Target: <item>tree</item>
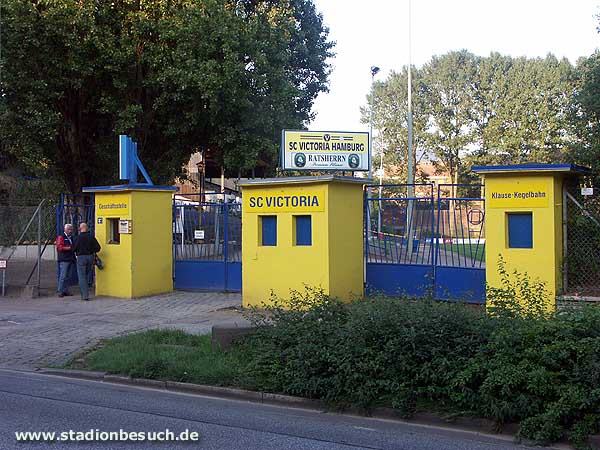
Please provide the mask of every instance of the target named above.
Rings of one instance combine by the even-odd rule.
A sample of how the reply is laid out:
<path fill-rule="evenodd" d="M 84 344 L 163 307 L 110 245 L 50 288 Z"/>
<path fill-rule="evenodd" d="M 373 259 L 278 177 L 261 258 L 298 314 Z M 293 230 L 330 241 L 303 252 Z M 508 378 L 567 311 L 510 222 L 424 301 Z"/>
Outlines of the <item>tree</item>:
<path fill-rule="evenodd" d="M 530 162 L 559 162 L 564 160 L 569 141 L 569 103 L 573 93 L 573 68 L 567 59 L 559 60 L 552 55 L 542 58 L 528 59 L 523 57 L 513 58 L 493 53 L 489 57 L 481 60 L 477 90 L 477 132 L 479 143 L 476 155 L 480 163 L 496 163 L 500 164 Z"/>
<path fill-rule="evenodd" d="M 427 131 L 425 135 L 425 144 L 434 156 L 434 163 L 444 169 L 456 185 L 459 181 L 459 175 L 466 170 L 461 163 L 461 156 L 470 151 L 475 139 L 474 125 L 476 86 L 475 82 L 479 60 L 476 56 L 463 49 L 459 52 L 451 52 L 440 57 L 435 57 L 423 67 L 423 93 L 428 114 Z M 456 197 L 456 188 L 454 188 L 451 196 Z"/>
<path fill-rule="evenodd" d="M 85 0 L 37 1 L 5 0 L 2 5 L 2 78 L 0 82 L 0 139 L 10 153 L 34 168 L 48 171 L 64 178 L 72 192 L 78 192 L 82 186 L 115 181 L 117 134 L 130 134 L 138 143 L 139 154 L 156 182 L 167 182 L 180 173 L 182 165 L 195 150 L 206 148 L 216 149 L 225 168 L 233 171 L 253 167 L 259 158 L 273 165 L 277 161 L 279 134 L 283 127 L 301 127 L 312 118 L 311 107 L 318 93 L 327 90 L 332 43 L 312 0 L 292 0 L 277 2 L 266 0 L 160 0 L 150 2 Z"/>
<path fill-rule="evenodd" d="M 378 130 L 377 142 L 385 152 L 385 161 L 388 168 L 388 173 L 392 173 L 406 183 L 407 178 L 408 144 L 408 122 L 407 84 L 408 72 L 405 66 L 400 73 L 392 72 L 385 82 L 375 82 L 373 93 L 368 95 L 368 106 L 361 108 L 361 120 L 364 124 L 370 121 L 370 105 L 373 105 L 373 120 L 374 128 Z M 412 74 L 413 90 L 413 159 L 415 165 L 425 154 L 425 134 L 427 121 L 425 105 L 423 101 L 423 96 L 418 94 L 422 88 L 421 73 L 414 67 Z"/>
<path fill-rule="evenodd" d="M 537 59 L 515 58 L 494 53 L 487 57 L 479 57 L 463 50 L 434 57 L 421 68 L 414 70 L 413 94 L 415 142 L 418 155 L 426 154 L 440 170 L 448 173 L 454 183 L 469 181 L 470 165 L 475 164 L 504 164 L 520 162 L 557 162 L 565 160 L 573 135 L 569 120 L 575 86 L 572 65 L 566 60 L 558 60 L 552 55 Z M 375 86 L 374 106 L 375 125 L 383 135 L 387 153 L 398 146 L 398 142 L 384 137 L 388 131 L 406 145 L 406 79 L 400 80 L 396 73 Z M 368 120 L 368 108 L 363 108 L 363 122 Z M 406 160 L 401 158 L 395 161 L 404 164 Z M 578 108 L 582 116 L 584 107 Z"/>
<path fill-rule="evenodd" d="M 572 100 L 572 113 L 571 117 L 576 138 L 570 156 L 573 161 L 592 168 L 595 173 L 600 173 L 600 52 L 597 51 L 589 57 L 580 59 L 576 68 L 576 92 Z"/>

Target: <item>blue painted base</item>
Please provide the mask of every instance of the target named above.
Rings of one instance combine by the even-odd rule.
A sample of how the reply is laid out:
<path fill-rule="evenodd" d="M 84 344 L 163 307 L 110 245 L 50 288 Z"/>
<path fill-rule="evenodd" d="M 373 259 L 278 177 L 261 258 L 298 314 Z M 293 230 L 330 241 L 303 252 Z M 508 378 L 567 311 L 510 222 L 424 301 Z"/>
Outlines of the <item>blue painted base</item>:
<path fill-rule="evenodd" d="M 241 292 L 242 288 L 242 262 L 234 262 L 232 263 L 227 263 L 227 291 Z"/>
<path fill-rule="evenodd" d="M 177 289 L 192 289 L 212 291 L 227 291 L 240 292 L 242 283 L 241 280 L 241 263 L 225 263 L 222 261 L 175 261 L 175 274 L 174 287 Z"/>
<path fill-rule="evenodd" d="M 429 296 L 432 294 L 433 276 L 433 270 L 432 266 L 426 265 L 405 265 L 393 264 L 367 263 L 367 294 L 383 293 L 387 295 L 405 295 L 419 297 Z"/>
<path fill-rule="evenodd" d="M 485 269 L 464 268 L 450 267 L 436 267 L 435 284 L 435 298 L 446 300 L 457 300 L 481 304 L 485 302 Z"/>
<path fill-rule="evenodd" d="M 439 300 L 460 301 L 481 304 L 485 303 L 485 269 L 462 268 L 452 267 L 435 267 L 435 277 L 432 265 L 411 265 L 367 263 L 367 294 L 405 295 L 417 297 L 432 297 Z"/>

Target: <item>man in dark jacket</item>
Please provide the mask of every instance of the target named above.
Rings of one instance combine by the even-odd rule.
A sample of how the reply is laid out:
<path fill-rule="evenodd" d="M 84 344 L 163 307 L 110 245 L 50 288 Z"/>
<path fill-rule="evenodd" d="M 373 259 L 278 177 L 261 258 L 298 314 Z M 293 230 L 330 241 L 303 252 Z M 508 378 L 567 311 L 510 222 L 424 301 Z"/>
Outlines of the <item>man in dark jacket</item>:
<path fill-rule="evenodd" d="M 64 232 L 56 238 L 56 242 L 58 265 L 58 296 L 61 297 L 72 295 L 68 292 L 67 280 L 71 278 L 72 271 L 75 266 L 75 255 L 72 249 L 73 243 L 73 236 L 72 234 L 73 228 L 71 224 L 64 224 Z"/>
<path fill-rule="evenodd" d="M 87 223 L 81 223 L 79 227 L 79 235 L 73 247 L 76 257 L 76 262 L 79 286 L 80 285 L 81 299 L 85 301 L 89 300 L 88 285 L 88 278 L 93 268 L 94 262 L 94 255 L 101 249 L 100 245 L 94 236 L 91 235 Z"/>

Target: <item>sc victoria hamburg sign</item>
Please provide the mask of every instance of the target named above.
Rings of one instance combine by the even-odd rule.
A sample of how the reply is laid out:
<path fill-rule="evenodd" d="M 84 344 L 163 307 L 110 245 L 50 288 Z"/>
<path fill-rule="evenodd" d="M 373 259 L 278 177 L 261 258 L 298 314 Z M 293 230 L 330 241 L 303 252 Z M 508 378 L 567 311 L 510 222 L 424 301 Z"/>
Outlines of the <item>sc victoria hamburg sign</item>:
<path fill-rule="evenodd" d="M 281 147 L 282 165 L 282 170 L 333 170 L 368 171 L 370 163 L 369 136 L 368 132 L 346 132 L 324 131 L 290 130 L 283 130 Z"/>

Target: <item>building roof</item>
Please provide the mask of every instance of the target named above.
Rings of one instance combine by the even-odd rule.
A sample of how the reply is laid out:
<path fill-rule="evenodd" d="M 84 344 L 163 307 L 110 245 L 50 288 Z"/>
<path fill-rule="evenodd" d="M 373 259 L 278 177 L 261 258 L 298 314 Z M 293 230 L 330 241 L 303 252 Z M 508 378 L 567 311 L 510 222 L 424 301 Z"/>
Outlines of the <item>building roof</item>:
<path fill-rule="evenodd" d="M 158 191 L 178 191 L 180 188 L 172 186 L 152 185 L 143 183 L 135 183 L 129 184 L 106 186 L 96 186 L 86 187 L 82 188 L 82 192 L 93 192 L 116 191 L 133 191 L 137 190 Z"/>
<path fill-rule="evenodd" d="M 552 172 L 583 175 L 588 175 L 592 173 L 591 169 L 586 167 L 573 164 L 555 164 L 533 163 L 527 163 L 525 164 L 503 165 L 474 166 L 470 169 L 474 172 L 482 174 L 495 173 L 509 173 L 516 172 L 531 173 Z"/>
<path fill-rule="evenodd" d="M 373 179 L 365 178 L 360 178 L 335 175 L 323 175 L 319 176 L 305 176 L 291 177 L 271 178 L 253 179 L 245 181 L 239 183 L 239 186 L 250 186 L 270 184 L 301 184 L 321 182 L 328 182 L 337 181 L 349 183 L 365 184 L 369 184 L 373 183 Z"/>

